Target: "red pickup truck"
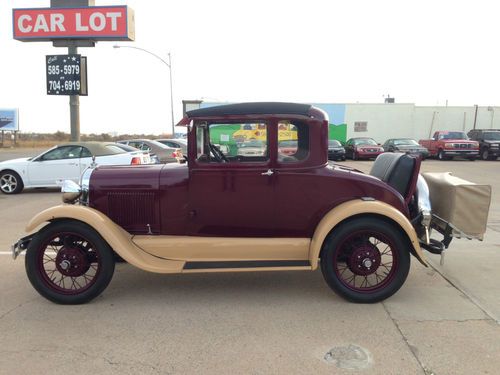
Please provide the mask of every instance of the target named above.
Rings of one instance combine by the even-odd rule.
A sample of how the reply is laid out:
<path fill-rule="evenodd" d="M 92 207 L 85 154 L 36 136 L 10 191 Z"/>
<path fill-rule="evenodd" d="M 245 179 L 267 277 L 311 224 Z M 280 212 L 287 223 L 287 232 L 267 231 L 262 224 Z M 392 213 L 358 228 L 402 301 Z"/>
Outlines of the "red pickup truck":
<path fill-rule="evenodd" d="M 429 155 L 436 157 L 440 160 L 446 160 L 451 159 L 456 156 L 464 157 L 474 161 L 479 155 L 479 143 L 475 141 L 469 140 L 465 133 L 461 131 L 436 131 L 431 140 L 420 140 L 419 144 L 425 147 L 429 150 Z"/>

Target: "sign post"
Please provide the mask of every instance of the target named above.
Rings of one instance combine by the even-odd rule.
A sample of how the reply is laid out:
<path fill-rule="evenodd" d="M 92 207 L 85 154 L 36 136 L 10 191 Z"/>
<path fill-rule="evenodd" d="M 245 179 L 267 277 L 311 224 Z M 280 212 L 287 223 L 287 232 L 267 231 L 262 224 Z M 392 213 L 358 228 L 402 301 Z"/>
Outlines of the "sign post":
<path fill-rule="evenodd" d="M 135 40 L 134 17 L 134 11 L 127 6 L 95 6 L 95 0 L 51 0 L 51 8 L 19 9 L 13 9 L 13 35 L 14 39 L 25 42 L 52 41 L 54 47 L 67 47 L 69 56 L 78 57 L 80 64 L 74 64 L 79 66 L 78 80 L 74 79 L 75 71 L 62 74 L 56 73 L 57 67 L 49 73 L 49 66 L 56 66 L 56 64 L 50 65 L 47 56 L 47 95 L 69 95 L 71 136 L 71 141 L 79 141 L 80 135 L 79 96 L 87 94 L 86 58 L 78 54 L 78 47 L 94 47 L 97 41 L 131 41 Z M 86 71 L 82 72 L 82 60 Z M 64 69 L 64 65 L 59 65 L 59 69 Z"/>

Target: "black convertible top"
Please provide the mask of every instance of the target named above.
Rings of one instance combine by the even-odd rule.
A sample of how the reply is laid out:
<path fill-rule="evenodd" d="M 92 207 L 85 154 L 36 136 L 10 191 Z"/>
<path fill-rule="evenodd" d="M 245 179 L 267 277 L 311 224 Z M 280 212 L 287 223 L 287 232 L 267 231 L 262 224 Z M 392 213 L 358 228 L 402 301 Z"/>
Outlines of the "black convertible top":
<path fill-rule="evenodd" d="M 313 107 L 308 104 L 287 103 L 279 102 L 255 102 L 251 103 L 247 103 L 231 104 L 204 108 L 188 111 L 186 113 L 189 118 L 197 117 L 220 116 L 232 115 L 258 114 L 284 114 L 297 115 L 310 116 L 309 110 Z"/>

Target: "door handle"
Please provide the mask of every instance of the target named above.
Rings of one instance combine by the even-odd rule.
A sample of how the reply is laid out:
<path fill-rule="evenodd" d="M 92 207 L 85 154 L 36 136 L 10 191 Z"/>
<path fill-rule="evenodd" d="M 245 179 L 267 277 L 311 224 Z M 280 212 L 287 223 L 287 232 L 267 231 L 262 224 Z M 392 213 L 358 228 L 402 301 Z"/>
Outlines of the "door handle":
<path fill-rule="evenodd" d="M 72 165 L 75 166 L 79 164 L 77 163 L 68 163 L 68 165 Z"/>
<path fill-rule="evenodd" d="M 261 175 L 270 176 L 274 174 L 274 172 L 270 169 L 269 169 L 265 172 L 261 173 Z"/>

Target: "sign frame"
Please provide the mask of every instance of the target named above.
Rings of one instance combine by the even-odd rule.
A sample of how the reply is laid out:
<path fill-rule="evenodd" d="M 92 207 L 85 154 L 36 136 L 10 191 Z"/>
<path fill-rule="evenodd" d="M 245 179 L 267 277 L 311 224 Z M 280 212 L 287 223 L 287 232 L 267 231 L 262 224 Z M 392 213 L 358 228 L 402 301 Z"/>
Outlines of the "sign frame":
<path fill-rule="evenodd" d="M 87 57 L 79 54 L 68 54 L 64 55 L 46 55 L 46 73 L 47 95 L 69 95 L 88 96 L 87 78 Z M 72 72 L 72 70 L 76 70 L 76 65 L 78 68 L 78 72 Z M 76 88 L 77 83 L 78 81 L 79 89 L 74 89 L 73 86 Z M 66 60 L 70 60 L 70 64 L 66 64 Z M 57 60 L 58 64 L 50 64 Z M 50 86 L 57 86 L 59 88 L 53 88 Z M 51 74 L 50 68 L 54 71 Z M 66 86 L 72 86 L 69 88 Z"/>
<path fill-rule="evenodd" d="M 125 5 L 113 5 L 111 6 L 70 7 L 21 8 L 14 8 L 12 11 L 12 17 L 13 39 L 26 42 L 51 41 L 65 39 L 101 41 L 135 41 L 135 17 L 133 9 Z M 42 11 L 49 15 L 52 14 L 71 14 L 76 17 L 77 11 L 89 12 L 93 10 L 97 11 L 101 9 L 120 9 L 124 11 L 125 17 L 125 31 L 113 35 L 87 30 L 86 34 L 83 31 L 79 32 L 69 32 L 57 34 L 56 31 L 50 31 L 50 36 L 45 33 L 38 35 L 24 35 L 17 29 L 19 25 L 16 22 L 16 16 L 18 13 L 27 12 Z M 79 25 L 82 27 L 90 28 L 84 25 Z M 49 27 L 46 23 L 43 27 Z"/>
<path fill-rule="evenodd" d="M 0 108 L 0 131 L 2 132 L 6 131 L 15 132 L 19 131 L 19 112 L 18 108 Z M 12 122 L 6 124 L 2 126 L 2 119 L 7 118 L 7 116 L 12 116 Z"/>

